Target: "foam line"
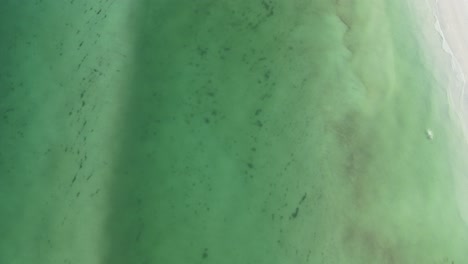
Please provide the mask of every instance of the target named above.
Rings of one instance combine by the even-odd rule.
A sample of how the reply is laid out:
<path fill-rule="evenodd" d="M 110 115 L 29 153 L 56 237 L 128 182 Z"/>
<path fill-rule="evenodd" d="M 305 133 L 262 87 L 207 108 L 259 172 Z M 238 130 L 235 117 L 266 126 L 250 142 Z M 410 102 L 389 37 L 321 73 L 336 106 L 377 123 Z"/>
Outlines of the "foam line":
<path fill-rule="evenodd" d="M 451 67 L 457 78 L 460 82 L 461 87 L 459 96 L 458 107 L 455 104 L 453 96 L 453 89 L 448 88 L 446 92 L 447 92 L 448 104 L 452 108 L 454 113 L 461 123 L 465 140 L 468 141 L 468 138 L 466 128 L 464 124 L 464 106 L 463 101 L 465 94 L 466 80 L 461 65 L 455 55 L 450 45 L 446 39 L 445 35 L 440 23 L 439 16 L 439 10 L 438 8 L 439 0 L 435 0 L 435 5 L 432 5 L 428 2 L 431 0 L 426 0 L 426 3 L 431 7 L 435 21 L 434 23 L 434 27 L 436 31 L 441 38 L 442 42 L 442 50 L 450 56 L 451 62 Z"/>

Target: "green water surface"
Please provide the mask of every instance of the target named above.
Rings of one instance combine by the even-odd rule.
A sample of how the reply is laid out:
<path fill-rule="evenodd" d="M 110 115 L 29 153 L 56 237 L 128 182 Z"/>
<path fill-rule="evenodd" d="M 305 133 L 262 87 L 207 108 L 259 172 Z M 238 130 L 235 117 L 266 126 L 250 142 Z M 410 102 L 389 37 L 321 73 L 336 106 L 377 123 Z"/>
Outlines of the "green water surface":
<path fill-rule="evenodd" d="M 406 0 L 261 0 L 188 0 L 19 1 L 5 0 L 0 9 L 0 263 L 112 263 L 179 264 L 196 263 L 269 264 L 328 263 L 467 263 L 468 228 L 459 215 L 454 190 L 452 163 L 455 143 L 444 90 L 430 73 L 435 66 L 425 62 L 416 35 L 417 30 Z M 426 136 L 426 129 L 434 131 L 433 141 Z"/>

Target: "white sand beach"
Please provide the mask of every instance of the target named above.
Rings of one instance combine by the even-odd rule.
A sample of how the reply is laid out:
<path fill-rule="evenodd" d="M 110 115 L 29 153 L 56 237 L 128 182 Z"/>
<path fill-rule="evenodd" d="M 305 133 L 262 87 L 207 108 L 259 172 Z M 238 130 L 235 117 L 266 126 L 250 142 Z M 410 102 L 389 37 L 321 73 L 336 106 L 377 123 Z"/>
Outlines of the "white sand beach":
<path fill-rule="evenodd" d="M 468 175 L 466 175 L 466 152 L 466 148 L 468 140 L 468 96 L 466 92 L 466 78 L 468 75 L 468 1 L 464 0 L 443 0 L 445 1 L 436 0 L 436 7 L 441 30 L 445 39 L 448 50 L 447 52 L 451 58 L 451 64 L 454 76 L 453 80 L 449 88 L 449 95 L 451 92 L 452 105 L 456 113 L 463 131 L 465 144 L 462 145 L 460 164 L 457 164 L 458 172 L 455 176 L 455 188 L 457 192 L 458 203 L 461 216 L 468 225 L 468 191 Z"/>
<path fill-rule="evenodd" d="M 468 166 L 468 94 L 465 90 L 468 76 L 468 0 L 446 0 L 280 1 L 221 0 L 181 1 L 162 0 L 62 1 L 45 0 L 19 4 L 9 0 L 0 7 L 0 62 L 0 119 L 0 202 L 0 263 L 76 263 L 99 264 L 154 263 L 255 264 L 324 263 L 468 263 Z"/>
<path fill-rule="evenodd" d="M 455 78 L 453 80 L 450 86 L 452 105 L 456 111 L 460 113 L 459 119 L 463 124 L 467 123 L 465 118 L 468 104 L 468 98 L 465 92 L 466 86 L 466 78 L 468 71 L 468 33 L 467 29 L 468 23 L 468 2 L 466 1 L 449 0 L 441 1 L 437 0 L 434 4 L 434 10 L 443 40 L 444 50 L 447 53 L 451 60 L 451 67 Z"/>
<path fill-rule="evenodd" d="M 454 183 L 461 217 L 468 223 L 468 177 L 466 174 L 466 157 L 468 138 L 468 99 L 466 79 L 468 75 L 468 1 L 464 0 L 424 0 L 426 4 L 425 8 L 421 8 L 422 2 L 415 4 L 414 8 L 425 14 L 421 18 L 422 22 L 431 25 L 427 32 L 422 32 L 425 43 L 430 49 L 430 54 L 433 58 L 433 62 L 437 65 L 436 70 L 441 72 L 434 74 L 436 75 L 443 76 L 440 81 L 443 88 L 452 111 L 451 113 L 456 125 L 460 128 L 463 136 L 458 139 L 464 142 L 459 142 L 458 149 L 459 153 L 454 153 L 459 158 L 454 162 Z M 429 16 L 430 12 L 432 12 L 432 16 Z"/>

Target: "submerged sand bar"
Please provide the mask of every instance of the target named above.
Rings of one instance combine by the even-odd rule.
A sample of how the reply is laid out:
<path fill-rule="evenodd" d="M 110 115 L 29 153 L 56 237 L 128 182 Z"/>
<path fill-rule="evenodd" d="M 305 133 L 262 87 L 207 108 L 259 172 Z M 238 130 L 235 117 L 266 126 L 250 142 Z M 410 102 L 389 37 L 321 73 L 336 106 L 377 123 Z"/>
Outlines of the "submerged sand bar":
<path fill-rule="evenodd" d="M 466 263 L 468 259 L 468 210 L 466 204 L 466 152 L 461 126 L 465 121 L 464 77 L 466 73 L 466 1 L 421 1 L 420 7 L 407 0 L 362 0 L 358 1 L 300 0 L 279 1 L 223 0 L 178 1 L 170 0 L 62 1 L 42 0 L 28 4 L 6 1 L 0 10 L 0 42 L 0 114 L 0 213 L 0 263 L 83 263 L 92 264 L 165 263 L 267 264 L 312 263 Z"/>

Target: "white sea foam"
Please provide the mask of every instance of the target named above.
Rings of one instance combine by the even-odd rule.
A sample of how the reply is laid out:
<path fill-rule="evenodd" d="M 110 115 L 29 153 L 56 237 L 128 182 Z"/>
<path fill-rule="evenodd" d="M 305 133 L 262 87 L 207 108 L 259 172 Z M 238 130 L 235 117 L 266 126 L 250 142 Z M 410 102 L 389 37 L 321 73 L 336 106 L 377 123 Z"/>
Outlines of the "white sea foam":
<path fill-rule="evenodd" d="M 465 117 L 468 105 L 464 102 L 468 100 L 468 98 L 465 98 L 466 80 L 464 71 L 459 59 L 458 59 L 453 50 L 446 37 L 446 33 L 440 23 L 440 17 L 439 0 L 434 0 L 432 4 L 428 2 L 432 0 L 426 0 L 426 2 L 431 8 L 434 18 L 434 27 L 441 39 L 442 48 L 446 54 L 450 57 L 451 63 L 451 68 L 456 79 L 456 82 L 448 85 L 446 90 L 448 103 L 452 109 L 452 113 L 456 116 L 461 125 L 466 142 L 468 142 L 468 121 Z M 444 25 L 448 27 L 452 25 Z"/>
<path fill-rule="evenodd" d="M 451 113 L 456 119 L 457 123 L 462 131 L 465 144 L 460 144 L 460 149 L 454 149 L 455 154 L 452 163 L 454 174 L 454 185 L 460 217 L 461 217 L 468 226 L 468 203 L 466 202 L 468 198 L 468 179 L 466 161 L 466 148 L 468 145 L 468 119 L 465 117 L 468 112 L 468 98 L 465 98 L 466 79 L 464 74 L 468 74 L 468 53 L 466 40 L 468 39 L 466 32 L 468 24 L 468 0 L 461 1 L 457 0 L 444 0 L 444 2 L 437 0 L 426 0 L 432 11 L 434 18 L 434 28 L 440 37 L 443 51 L 449 56 L 450 60 L 453 77 L 448 79 L 446 85 L 446 92 L 449 105 L 451 109 Z M 465 50 L 459 48 L 465 48 Z"/>

